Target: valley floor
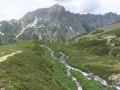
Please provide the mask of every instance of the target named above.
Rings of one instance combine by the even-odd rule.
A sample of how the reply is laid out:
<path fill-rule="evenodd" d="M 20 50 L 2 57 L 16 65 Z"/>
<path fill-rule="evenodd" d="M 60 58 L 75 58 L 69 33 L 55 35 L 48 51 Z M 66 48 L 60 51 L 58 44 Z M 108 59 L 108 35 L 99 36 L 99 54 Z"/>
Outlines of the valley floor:
<path fill-rule="evenodd" d="M 23 89 L 28 90 L 26 89 L 45 90 L 69 90 L 77 90 L 77 88 L 75 84 L 72 80 L 71 78 L 66 76 L 67 73 L 65 68 L 63 64 L 62 64 L 57 60 L 55 60 L 50 57 L 50 53 L 47 49 L 47 48 L 39 46 L 44 43 L 41 41 L 23 41 L 21 42 L 17 42 L 17 43 L 4 46 L 2 46 L 1 45 L 0 50 L 3 51 L 1 57 L 5 55 L 11 55 L 12 52 L 15 51 L 23 51 L 18 54 L 13 55 L 14 56 L 9 57 L 4 61 L 0 63 L 0 87 L 2 89 L 8 89 L 12 90 L 17 89 Z M 89 71 L 87 66 L 86 68 L 86 64 L 82 64 L 84 63 L 77 58 L 79 58 L 83 59 L 82 53 L 78 52 L 75 48 L 68 46 L 64 45 L 63 47 L 63 43 L 57 43 L 55 44 L 53 43 L 48 45 L 55 51 L 55 55 L 58 57 L 62 56 L 57 52 L 61 51 L 68 55 L 69 55 L 69 59 L 67 59 L 67 61 L 71 66 L 79 68 L 84 71 L 91 72 L 98 70 L 98 72 L 94 74 L 96 74 L 102 77 L 105 76 L 107 75 L 105 74 L 103 74 L 103 76 L 102 75 L 99 69 L 100 68 L 94 68 L 97 70 L 95 70 L 91 67 Z M 93 86 L 94 88 L 94 90 L 115 90 L 112 88 L 110 88 L 103 85 L 95 81 L 92 81 L 87 79 L 78 72 L 77 72 L 73 70 L 70 72 L 78 79 L 81 84 L 83 89 L 86 90 L 93 90 Z M 102 69 L 106 72 L 105 70 L 109 70 L 105 67 L 104 69 L 102 66 Z M 90 65 L 94 65 L 90 61 Z M 104 79 L 108 80 L 109 79 L 104 78 Z M 54 45 L 54 49 L 53 47 Z M 74 58 L 74 62 L 73 60 Z"/>

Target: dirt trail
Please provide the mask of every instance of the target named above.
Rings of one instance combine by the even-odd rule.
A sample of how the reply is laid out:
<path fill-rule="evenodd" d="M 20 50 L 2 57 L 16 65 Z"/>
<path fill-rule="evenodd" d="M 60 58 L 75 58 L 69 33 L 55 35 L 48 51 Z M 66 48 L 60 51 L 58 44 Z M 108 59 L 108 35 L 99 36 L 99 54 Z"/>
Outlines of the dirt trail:
<path fill-rule="evenodd" d="M 9 57 L 22 52 L 23 51 L 15 51 L 17 52 L 13 52 L 12 54 L 2 56 L 1 58 L 0 56 L 0 62 L 4 61 Z"/>

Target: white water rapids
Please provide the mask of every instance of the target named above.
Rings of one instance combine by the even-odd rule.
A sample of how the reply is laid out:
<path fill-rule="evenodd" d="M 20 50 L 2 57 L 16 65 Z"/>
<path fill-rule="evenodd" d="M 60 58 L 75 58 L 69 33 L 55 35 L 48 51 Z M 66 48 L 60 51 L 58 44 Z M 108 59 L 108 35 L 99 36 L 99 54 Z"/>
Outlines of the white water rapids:
<path fill-rule="evenodd" d="M 88 80 L 94 80 L 106 86 L 109 86 L 116 89 L 116 90 L 120 90 L 120 86 L 113 83 L 109 83 L 104 80 L 98 76 L 93 74 L 94 73 L 88 73 L 84 72 L 79 69 L 73 67 L 69 65 L 66 61 L 66 59 L 69 57 L 64 54 L 65 53 L 59 52 L 61 55 L 61 56 L 62 57 L 58 58 L 54 56 L 54 51 L 50 50 L 52 49 L 50 48 L 46 46 L 45 46 L 50 52 L 51 58 L 59 60 L 62 64 L 64 64 L 65 67 L 67 72 L 67 76 L 71 77 L 73 82 L 75 83 L 78 89 L 79 90 L 83 90 L 82 87 L 78 81 L 70 72 L 71 69 L 77 71 L 78 71 L 84 75 Z"/>

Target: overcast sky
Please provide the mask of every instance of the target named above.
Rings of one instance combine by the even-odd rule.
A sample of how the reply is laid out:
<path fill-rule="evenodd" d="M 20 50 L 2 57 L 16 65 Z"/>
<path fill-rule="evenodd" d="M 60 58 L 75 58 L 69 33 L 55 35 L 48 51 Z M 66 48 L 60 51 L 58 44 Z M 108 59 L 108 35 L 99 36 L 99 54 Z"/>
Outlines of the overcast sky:
<path fill-rule="evenodd" d="M 59 3 L 59 4 L 64 6 L 66 10 L 68 10 L 75 13 L 86 13 L 103 14 L 109 12 L 114 12 L 118 14 L 120 14 L 120 0 L 0 0 L 0 21 L 2 20 L 19 19 L 23 16 L 28 12 L 35 10 L 39 8 L 42 8 L 49 7 L 57 3 Z"/>

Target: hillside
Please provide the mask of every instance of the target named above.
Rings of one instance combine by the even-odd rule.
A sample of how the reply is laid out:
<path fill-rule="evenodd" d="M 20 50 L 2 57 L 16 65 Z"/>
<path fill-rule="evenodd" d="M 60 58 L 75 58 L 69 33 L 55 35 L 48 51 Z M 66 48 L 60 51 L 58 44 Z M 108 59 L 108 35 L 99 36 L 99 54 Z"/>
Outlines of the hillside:
<path fill-rule="evenodd" d="M 3 90 L 3 89 L 10 90 L 19 90 L 17 89 L 24 90 L 30 89 L 41 90 L 39 89 L 44 90 L 76 90 L 76 86 L 75 85 L 70 78 L 66 77 L 65 74 L 64 66 L 57 61 L 52 59 L 49 55 L 49 51 L 47 49 L 40 46 L 43 42 L 41 41 L 24 41 L 20 42 L 16 42 L 18 43 L 2 46 L 0 48 L 0 53 L 1 57 L 7 55 L 11 55 L 11 56 L 6 59 L 5 61 L 1 62 L 0 63 L 0 89 Z M 12 56 L 12 55 L 10 54 L 17 51 L 19 51 L 18 50 L 23 51 L 19 53 Z"/>
<path fill-rule="evenodd" d="M 69 60 L 68 58 L 67 61 L 71 66 L 78 68 L 83 71 L 87 72 L 91 72 L 99 76 L 109 82 L 115 83 L 119 85 L 120 85 L 120 79 L 119 81 L 120 75 L 120 22 L 118 22 L 104 27 L 97 30 L 92 31 L 76 37 L 63 43 L 61 42 L 57 43 L 59 42 L 48 44 L 56 53 L 59 51 L 61 51 L 65 53 L 65 54 L 69 56 Z M 77 78 L 79 74 L 76 73 L 75 75 Z M 83 78 L 79 78 L 81 82 L 82 79 Z"/>
<path fill-rule="evenodd" d="M 0 85 L 1 83 L 0 89 L 8 89 L 13 90 L 20 89 L 28 90 L 26 89 L 45 90 L 77 90 L 77 88 L 75 82 L 74 83 L 75 78 L 71 79 L 67 74 L 66 76 L 67 72 L 66 69 L 63 64 L 60 63 L 59 60 L 55 59 L 53 59 L 49 56 L 51 55 L 49 51 L 43 46 L 39 46 L 44 43 L 42 42 L 44 41 L 21 41 L 23 42 L 19 42 L 12 44 L 1 46 L 0 47 L 0 57 L 8 56 L 8 58 L 3 61 L 0 62 Z M 81 73 L 77 73 L 77 72 L 73 70 L 71 71 L 70 69 L 70 71 L 78 80 L 82 86 L 83 89 L 92 90 L 94 86 L 95 90 L 114 90 L 113 88 L 107 87 L 93 80 L 89 80 L 84 77 Z M 61 57 L 60 56 L 57 52 L 59 51 L 56 51 L 55 54 L 57 57 Z M 81 81 L 79 78 L 82 78 L 82 83 Z M 57 44 L 61 45 L 62 44 L 57 43 L 56 46 Z M 79 76 L 79 77 L 76 76 L 80 75 Z M 19 51 L 21 52 L 16 52 Z M 89 86 L 88 84 L 89 82 Z"/>
<path fill-rule="evenodd" d="M 112 24 L 99 28 L 96 30 L 86 33 L 82 35 L 78 35 L 75 39 L 77 41 L 81 38 L 86 37 L 91 38 L 95 37 L 99 35 L 107 32 L 110 31 L 117 29 L 119 29 L 120 27 L 120 22 L 117 22 Z M 86 35 L 85 36 L 85 34 L 86 34 Z M 77 39 L 77 37 L 78 37 L 78 38 Z"/>

